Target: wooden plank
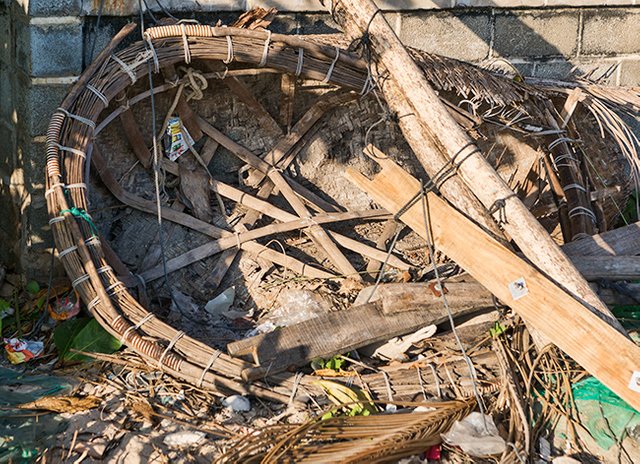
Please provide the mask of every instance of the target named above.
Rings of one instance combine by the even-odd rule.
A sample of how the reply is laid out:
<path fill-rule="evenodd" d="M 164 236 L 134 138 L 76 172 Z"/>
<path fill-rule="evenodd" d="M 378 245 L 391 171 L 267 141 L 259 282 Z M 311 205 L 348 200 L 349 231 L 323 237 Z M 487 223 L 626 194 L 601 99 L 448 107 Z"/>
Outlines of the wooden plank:
<path fill-rule="evenodd" d="M 297 78 L 290 74 L 286 73 L 281 76 L 280 88 L 281 92 L 279 111 L 280 113 L 279 117 L 281 122 L 286 129 L 286 133 L 290 133 L 293 116 Z"/>
<path fill-rule="evenodd" d="M 401 127 L 408 142 L 429 175 L 434 177 L 446 164 L 442 163 L 443 156 L 457 167 L 455 171 L 487 210 L 494 210 L 499 205 L 497 213 L 507 217 L 507 222 L 503 226 L 505 231 L 533 263 L 579 298 L 589 303 L 595 310 L 604 315 L 620 330 L 620 325 L 542 226 L 486 161 L 473 141 L 451 116 L 440 101 L 438 95 L 427 81 L 423 73 L 410 56 L 376 5 L 370 0 L 343 0 L 332 2 L 331 15 L 351 39 L 358 39 L 367 34 L 372 54 L 381 75 L 385 76 L 380 87 L 391 110 L 398 114 Z M 444 193 L 452 204 L 458 204 L 456 197 Z M 460 209 L 477 220 L 468 208 Z M 415 124 L 411 126 L 415 131 L 407 130 L 412 120 Z"/>
<path fill-rule="evenodd" d="M 371 210 L 362 212 L 332 213 L 317 215 L 312 218 L 299 218 L 290 222 L 273 224 L 256 229 L 248 230 L 242 233 L 238 232 L 201 245 L 167 261 L 166 262 L 166 272 L 170 273 L 217 253 L 233 247 L 241 248 L 241 245 L 247 242 L 271 235 L 277 234 L 310 227 L 314 227 L 320 224 L 359 219 L 382 219 L 388 217 L 388 213 L 377 210 Z M 162 277 L 165 267 L 161 264 L 141 274 L 143 279 L 148 282 Z"/>
<path fill-rule="evenodd" d="M 563 245 L 562 248 L 564 252 L 570 255 L 608 256 L 623 255 L 640 255 L 640 221 L 626 226 L 574 241 Z"/>
<path fill-rule="evenodd" d="M 228 353 L 233 356 L 251 355 L 259 367 L 243 369 L 242 375 L 245 380 L 252 380 L 292 368 L 302 366 L 319 357 L 325 358 L 408 333 L 431 324 L 439 324 L 448 320 L 448 314 L 439 298 L 414 292 L 412 302 L 416 310 L 412 311 L 395 311 L 391 308 L 387 308 L 388 312 L 384 312 L 380 304 L 372 303 L 352 308 L 348 310 L 331 312 L 303 322 L 282 328 L 276 331 L 227 344 Z M 454 297 L 449 304 L 455 317 L 471 314 L 481 308 L 476 302 L 458 304 Z M 402 309 L 397 303 L 395 308 Z"/>
<path fill-rule="evenodd" d="M 311 218 L 311 213 L 295 193 L 279 171 L 269 164 L 248 150 L 227 137 L 212 126 L 202 118 L 198 118 L 201 129 L 208 135 L 233 153 L 247 164 L 267 175 L 286 200 L 301 218 Z M 338 248 L 335 243 L 320 226 L 311 226 L 306 232 L 318 247 L 343 275 L 358 280 L 363 280 L 353 266 Z"/>
<path fill-rule="evenodd" d="M 584 275 L 587 280 L 597 280 L 601 279 L 610 280 L 635 280 L 640 278 L 640 256 L 574 256 L 573 261 L 579 271 Z"/>
<path fill-rule="evenodd" d="M 147 147 L 145 140 L 131 109 L 129 108 L 122 112 L 119 117 L 125 136 L 130 145 L 133 152 L 144 168 L 148 169 L 152 166 L 153 159 L 151 151 Z"/>
<path fill-rule="evenodd" d="M 427 204 L 429 229 L 437 248 L 465 269 L 499 299 L 581 365 L 590 373 L 636 409 L 640 411 L 640 386 L 635 379 L 640 373 L 640 347 L 598 317 L 585 306 L 539 271 L 489 236 L 479 227 L 432 192 L 425 196 Z M 347 177 L 366 192 L 379 204 L 392 213 L 398 213 L 420 190 L 420 183 L 387 157 L 376 155 L 375 160 L 382 165 L 382 171 L 371 181 L 352 169 L 347 170 Z M 424 238 L 428 238 L 425 226 L 425 207 L 422 201 L 409 208 L 400 218 L 406 224 Z"/>

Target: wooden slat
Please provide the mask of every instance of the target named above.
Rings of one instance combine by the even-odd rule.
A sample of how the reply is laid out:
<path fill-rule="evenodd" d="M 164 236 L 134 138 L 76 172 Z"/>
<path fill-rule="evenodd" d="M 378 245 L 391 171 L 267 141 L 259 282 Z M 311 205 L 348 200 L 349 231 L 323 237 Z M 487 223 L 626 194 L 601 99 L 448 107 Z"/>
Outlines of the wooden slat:
<path fill-rule="evenodd" d="M 202 118 L 198 118 L 201 129 L 209 136 L 229 150 L 246 163 L 268 176 L 273 183 L 291 206 L 301 218 L 311 218 L 311 213 L 295 193 L 279 171 L 271 165 L 258 157 L 248 150 L 227 137 L 212 126 Z M 320 226 L 312 226 L 306 232 L 318 247 L 343 275 L 348 276 L 356 280 L 362 280 L 360 275 L 327 234 Z"/>
<path fill-rule="evenodd" d="M 570 255 L 610 256 L 619 255 L 640 255 L 640 221 L 632 224 L 596 235 L 580 239 L 566 244 L 562 246 L 563 251 Z"/>
<path fill-rule="evenodd" d="M 121 113 L 119 117 L 125 136 L 137 158 L 145 169 L 150 169 L 153 160 L 152 155 L 146 144 L 145 140 L 131 109 L 129 108 Z"/>
<path fill-rule="evenodd" d="M 584 275 L 587 280 L 597 280 L 601 279 L 612 280 L 636 280 L 640 278 L 640 256 L 574 256 L 573 261 L 580 272 Z"/>
<path fill-rule="evenodd" d="M 640 385 L 633 384 L 636 390 L 630 388 L 630 383 L 640 371 L 640 348 L 622 334 L 603 321 L 585 306 L 536 269 L 489 236 L 480 228 L 437 196 L 431 193 L 426 196 L 428 204 L 429 225 L 435 243 L 440 250 L 466 270 L 499 299 L 518 313 L 529 324 L 550 340 L 634 408 L 640 411 Z M 379 204 L 393 213 L 398 213 L 420 190 L 420 183 L 387 157 L 379 155 L 374 158 L 382 165 L 382 171 L 371 181 L 352 169 L 347 170 L 347 177 L 367 193 Z M 423 202 L 418 202 L 401 215 L 400 219 L 422 237 L 427 238 L 424 219 Z M 523 279 L 527 293 L 515 298 L 510 289 Z"/>
<path fill-rule="evenodd" d="M 230 343 L 226 348 L 231 356 L 251 355 L 260 367 L 243 369 L 242 375 L 245 380 L 254 380 L 263 376 L 284 371 L 292 367 L 302 366 L 319 357 L 325 358 L 411 332 L 431 324 L 439 324 L 448 320 L 448 314 L 439 298 L 414 292 L 412 304 L 416 311 L 402 311 L 402 302 L 393 306 L 399 310 L 387 306 L 383 312 L 382 304 L 372 303 L 352 308 L 348 310 L 331 312 L 300 323 L 285 327 L 273 332 Z M 459 303 L 452 297 L 450 307 L 454 316 L 469 315 L 481 308 L 477 301 Z"/>
<path fill-rule="evenodd" d="M 164 271 L 170 273 L 217 253 L 233 247 L 239 247 L 246 242 L 267 236 L 315 226 L 320 224 L 358 219 L 372 219 L 389 217 L 386 213 L 379 210 L 373 210 L 364 212 L 332 213 L 314 216 L 313 218 L 298 218 L 294 221 L 274 224 L 252 230 L 233 234 L 208 242 L 185 253 L 166 261 L 166 269 L 163 263 L 141 274 L 143 279 L 148 282 L 156 279 L 162 276 Z"/>

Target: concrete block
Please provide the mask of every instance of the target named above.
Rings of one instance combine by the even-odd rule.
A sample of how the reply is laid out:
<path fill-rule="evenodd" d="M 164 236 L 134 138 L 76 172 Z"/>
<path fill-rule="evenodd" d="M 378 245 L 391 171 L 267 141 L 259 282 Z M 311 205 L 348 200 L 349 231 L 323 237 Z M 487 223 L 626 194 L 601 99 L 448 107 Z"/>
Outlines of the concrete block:
<path fill-rule="evenodd" d="M 547 0 L 547 7 L 578 7 L 601 6 L 605 6 L 634 5 L 637 3 L 633 0 Z"/>
<path fill-rule="evenodd" d="M 256 7 L 271 8 L 275 8 L 279 11 L 288 12 L 321 12 L 328 11 L 328 7 L 322 5 L 319 0 L 246 0 L 246 10 Z M 423 10 L 447 8 L 452 6 L 451 0 L 380 0 L 375 3 L 380 9 L 392 11 L 425 9 Z M 537 0 L 542 3 L 544 0 Z"/>
<path fill-rule="evenodd" d="M 545 0 L 455 0 L 455 7 L 474 7 L 497 8 L 503 8 L 526 7 L 530 8 L 535 7 L 541 7 L 545 5 Z"/>
<path fill-rule="evenodd" d="M 559 61 L 555 60 L 553 61 L 540 61 L 535 63 L 534 73 L 534 77 L 552 79 L 558 79 L 562 80 L 569 79 L 572 75 L 572 70 L 574 67 L 573 63 L 566 61 Z"/>
<path fill-rule="evenodd" d="M 14 94 L 16 99 L 14 103 L 17 111 L 17 126 L 26 134 L 33 136 L 46 134 L 47 129 L 50 117 L 63 100 L 67 93 L 70 85 L 31 85 L 27 77 L 23 76 L 19 80 L 18 89 Z"/>
<path fill-rule="evenodd" d="M 400 38 L 406 45 L 430 52 L 468 61 L 480 61 L 488 56 L 491 33 L 491 18 L 488 12 L 479 13 L 450 11 L 452 12 L 405 13 L 401 15 Z"/>
<path fill-rule="evenodd" d="M 42 77 L 49 76 L 78 75 L 82 70 L 82 57 L 83 43 L 82 24 L 79 18 L 76 22 L 58 24 L 30 24 L 20 21 L 15 21 L 16 35 L 16 64 L 29 75 Z"/>
<path fill-rule="evenodd" d="M 29 16 L 43 17 L 60 16 L 76 16 L 80 14 L 82 1 L 80 0 L 28 0 L 27 7 L 27 12 Z"/>
<path fill-rule="evenodd" d="M 4 63 L 0 62 L 0 117 L 8 123 L 12 121 L 13 117 L 14 105 L 13 72 L 11 67 Z"/>
<path fill-rule="evenodd" d="M 495 17 L 495 29 L 494 50 L 496 54 L 507 57 L 512 56 L 524 57 L 535 56 L 562 56 L 569 57 L 575 55 L 577 49 L 578 37 L 579 13 L 573 10 L 561 10 L 559 11 L 500 11 Z"/>
<path fill-rule="evenodd" d="M 161 0 L 163 5 L 168 11 L 176 13 L 183 12 L 190 12 L 241 11 L 247 9 L 248 0 Z M 138 0 L 112 0 L 105 2 L 102 15 L 113 16 L 130 16 L 139 14 L 138 5 Z M 87 15 L 97 15 L 100 6 L 101 0 L 82 1 L 82 14 Z M 147 2 L 152 12 L 163 14 L 161 9 L 154 0 Z"/>
<path fill-rule="evenodd" d="M 585 11 L 583 15 L 583 25 L 582 55 L 613 55 L 639 53 L 640 49 L 639 33 L 640 29 L 640 9 L 608 9 L 600 8 Z"/>
<path fill-rule="evenodd" d="M 616 60 L 588 59 L 582 58 L 572 60 L 575 68 L 574 74 L 577 76 L 583 77 L 593 81 L 596 81 L 604 85 L 615 85 L 618 72 L 617 67 L 621 64 Z"/>
<path fill-rule="evenodd" d="M 328 13 L 324 14 L 321 13 L 315 14 L 281 13 L 276 15 L 269 29 L 276 33 L 295 34 L 332 34 L 340 31 L 337 25 Z"/>
<path fill-rule="evenodd" d="M 636 60 L 624 60 L 621 65 L 620 74 L 620 85 L 629 86 L 640 86 L 640 59 Z"/>
<path fill-rule="evenodd" d="M 12 64 L 13 36 L 11 29 L 11 20 L 8 9 L 4 9 L 0 8 L 0 61 L 8 65 Z"/>

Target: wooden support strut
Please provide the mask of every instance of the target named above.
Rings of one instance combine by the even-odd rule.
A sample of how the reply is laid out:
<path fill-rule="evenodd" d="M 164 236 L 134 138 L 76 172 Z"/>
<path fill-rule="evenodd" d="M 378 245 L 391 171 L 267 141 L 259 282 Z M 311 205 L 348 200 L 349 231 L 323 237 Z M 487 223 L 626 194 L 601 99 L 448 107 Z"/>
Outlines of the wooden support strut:
<path fill-rule="evenodd" d="M 445 155 L 455 168 L 458 175 L 488 210 L 500 209 L 507 219 L 504 229 L 527 257 L 540 269 L 590 306 L 593 311 L 624 334 L 624 329 L 607 308 L 541 225 L 488 163 L 472 140 L 459 126 L 440 101 L 437 94 L 427 81 L 419 67 L 415 63 L 376 6 L 371 0 L 336 0 L 329 2 L 332 16 L 351 39 L 361 38 L 365 33 L 380 71 L 386 73 L 386 78 L 378 83 L 391 109 L 400 115 L 401 128 L 410 145 L 427 172 L 433 177 L 444 165 L 441 156 Z M 415 120 L 414 133 L 407 131 L 406 121 Z M 436 148 L 436 152 L 423 150 L 425 142 Z M 446 194 L 444 188 L 440 189 L 452 203 L 457 205 L 457 200 Z M 462 208 L 468 214 L 472 215 L 466 208 Z"/>
<path fill-rule="evenodd" d="M 516 312 L 526 321 L 632 406 L 640 412 L 640 347 L 591 312 L 586 306 L 557 284 L 488 235 L 478 226 L 433 193 L 429 193 L 411 207 L 405 208 L 421 189 L 420 183 L 391 160 L 379 152 L 373 157 L 383 168 L 371 181 L 352 169 L 347 170 L 346 176 L 367 193 L 379 204 L 394 214 L 400 214 L 400 219 L 425 239 L 429 232 L 437 248 L 466 270 L 493 294 Z"/>
<path fill-rule="evenodd" d="M 311 218 L 310 212 L 281 174 L 276 168 L 242 147 L 234 143 L 233 149 L 229 149 L 229 139 L 220 135 L 223 135 L 202 118 L 198 118 L 199 125 L 204 132 L 252 167 L 266 174 L 291 206 L 301 218 Z M 338 248 L 335 243 L 320 226 L 314 225 L 309 228 L 307 232 L 312 239 L 340 271 L 344 275 L 359 280 L 363 279 Z"/>

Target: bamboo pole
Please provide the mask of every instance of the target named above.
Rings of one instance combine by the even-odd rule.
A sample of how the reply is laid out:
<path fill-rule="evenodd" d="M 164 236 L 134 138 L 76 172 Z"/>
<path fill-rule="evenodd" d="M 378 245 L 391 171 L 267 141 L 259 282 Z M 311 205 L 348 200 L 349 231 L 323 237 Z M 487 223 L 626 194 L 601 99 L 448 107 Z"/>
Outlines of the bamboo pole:
<path fill-rule="evenodd" d="M 623 328 L 544 229 L 484 158 L 472 139 L 463 131 L 442 104 L 437 95 L 376 6 L 371 0 L 337 0 L 330 2 L 332 16 L 350 38 L 362 38 L 365 33 L 380 71 L 386 73 L 386 79 L 378 81 L 390 107 L 401 116 L 400 121 L 414 119 L 417 133 L 407 134 L 406 127 L 400 125 L 407 140 L 427 172 L 432 176 L 437 173 L 433 166 L 440 164 L 436 154 L 424 149 L 419 142 L 429 141 L 457 167 L 456 171 L 465 183 L 488 210 L 501 209 L 507 220 L 503 228 L 525 254 L 538 268 L 563 285 L 575 296 L 589 305 L 591 310 L 624 334 Z"/>

